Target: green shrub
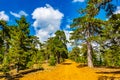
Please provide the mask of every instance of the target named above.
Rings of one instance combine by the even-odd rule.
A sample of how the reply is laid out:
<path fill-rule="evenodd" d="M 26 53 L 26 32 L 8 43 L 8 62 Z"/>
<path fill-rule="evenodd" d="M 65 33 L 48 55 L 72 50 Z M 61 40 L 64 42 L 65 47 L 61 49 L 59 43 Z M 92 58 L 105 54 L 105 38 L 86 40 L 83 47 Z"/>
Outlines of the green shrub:
<path fill-rule="evenodd" d="M 51 56 L 49 60 L 50 67 L 51 66 L 55 66 L 56 62 L 56 60 L 54 56 Z"/>
<path fill-rule="evenodd" d="M 3 65 L 1 69 L 4 74 L 5 74 L 11 70 L 9 68 L 8 65 Z"/>

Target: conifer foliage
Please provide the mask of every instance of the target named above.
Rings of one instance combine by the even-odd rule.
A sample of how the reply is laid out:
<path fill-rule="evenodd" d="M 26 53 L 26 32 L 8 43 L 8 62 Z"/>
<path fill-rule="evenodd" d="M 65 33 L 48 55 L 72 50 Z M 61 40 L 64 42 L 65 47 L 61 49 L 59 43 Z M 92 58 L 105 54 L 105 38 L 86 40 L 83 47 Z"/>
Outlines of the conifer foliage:
<path fill-rule="evenodd" d="M 72 24 L 71 25 L 71 29 L 74 31 L 71 34 L 71 39 L 78 42 L 79 44 L 79 46 L 81 46 L 80 50 L 84 55 L 84 52 L 82 52 L 82 48 L 83 50 L 85 46 L 82 46 L 82 44 L 86 44 L 87 45 L 86 49 L 87 53 L 86 58 L 87 56 L 87 63 L 89 67 L 93 67 L 93 65 L 98 65 L 115 66 L 119 66 L 120 52 L 120 30 L 119 32 L 120 24 L 119 26 L 120 21 L 119 20 L 120 14 L 114 14 L 114 12 L 116 9 L 116 5 L 114 5 L 110 2 L 113 0 L 88 0 L 86 3 L 86 8 L 82 9 L 79 11 L 81 15 L 80 17 L 74 19 Z M 101 20 L 101 19 L 96 17 L 99 13 L 101 9 L 105 11 L 106 13 L 106 17 L 110 17 L 108 19 L 108 21 Z M 73 50 L 75 53 L 74 49 L 73 47 Z M 82 55 L 81 57 L 83 57 Z"/>
<path fill-rule="evenodd" d="M 1 70 L 6 73 L 15 68 L 17 73 L 21 70 L 25 69 L 34 68 L 35 64 L 37 68 L 41 68 L 41 64 L 45 61 L 48 61 L 52 66 L 56 64 L 57 62 L 58 64 L 61 63 L 65 58 L 69 57 L 67 56 L 68 54 L 67 47 L 66 45 L 68 41 L 66 40 L 66 36 L 64 32 L 65 31 L 59 31 L 61 30 L 56 31 L 55 35 L 54 37 L 50 37 L 45 43 L 41 43 L 38 38 L 38 37 L 30 35 L 30 29 L 29 31 L 30 24 L 29 24 L 24 16 L 23 15 L 20 19 L 16 20 L 16 24 L 14 25 L 8 25 L 6 21 L 0 21 L 0 70 Z"/>

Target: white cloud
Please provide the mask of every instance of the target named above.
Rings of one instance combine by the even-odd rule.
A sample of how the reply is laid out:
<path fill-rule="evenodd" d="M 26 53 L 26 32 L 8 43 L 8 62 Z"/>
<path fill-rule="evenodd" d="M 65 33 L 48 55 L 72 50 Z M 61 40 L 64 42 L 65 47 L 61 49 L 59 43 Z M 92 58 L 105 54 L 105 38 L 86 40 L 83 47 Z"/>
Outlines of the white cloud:
<path fill-rule="evenodd" d="M 118 6 L 116 12 L 115 10 L 114 14 L 120 14 L 120 6 Z"/>
<path fill-rule="evenodd" d="M 39 37 L 40 41 L 42 41 L 42 42 L 48 39 L 49 36 L 50 38 L 49 32 L 46 31 L 42 29 L 43 30 L 37 30 L 36 35 L 37 36 Z"/>
<path fill-rule="evenodd" d="M 5 14 L 5 11 L 0 11 L 0 20 L 10 21 L 9 20 L 9 16 Z"/>
<path fill-rule="evenodd" d="M 72 46 L 71 42 L 74 42 L 74 40 L 70 40 L 71 34 L 70 33 L 74 32 L 69 30 L 70 29 L 70 25 L 66 25 L 66 27 L 64 31 L 66 36 L 66 39 L 70 42 L 66 44 L 68 45 L 67 46 L 68 50 L 72 49 L 73 46 Z"/>
<path fill-rule="evenodd" d="M 20 15 L 11 11 L 10 10 L 10 14 L 16 17 L 20 17 Z"/>
<path fill-rule="evenodd" d="M 29 15 L 25 12 L 23 11 L 18 12 L 20 13 L 15 13 L 11 11 L 10 10 L 10 14 L 16 17 L 20 18 L 22 15 L 27 16 Z"/>
<path fill-rule="evenodd" d="M 84 2 L 86 0 L 73 0 L 73 2 Z"/>
<path fill-rule="evenodd" d="M 45 7 L 40 7 L 35 9 L 32 14 L 32 19 L 36 19 L 35 20 L 33 24 L 33 26 L 36 32 L 36 36 L 38 36 L 41 42 L 42 42 L 48 39 L 49 37 L 54 35 L 54 31 L 55 32 L 60 29 L 60 27 L 61 21 L 64 15 L 64 14 L 60 12 L 60 11 L 55 9 L 51 6 L 48 4 L 47 3 Z"/>
<path fill-rule="evenodd" d="M 67 40 L 70 41 L 69 38 L 70 38 L 70 34 L 69 31 L 65 30 L 64 30 L 66 37 Z M 67 43 L 67 48 L 69 49 L 71 47 L 71 43 Z"/>
<path fill-rule="evenodd" d="M 70 25 L 66 25 L 66 29 L 70 29 Z"/>

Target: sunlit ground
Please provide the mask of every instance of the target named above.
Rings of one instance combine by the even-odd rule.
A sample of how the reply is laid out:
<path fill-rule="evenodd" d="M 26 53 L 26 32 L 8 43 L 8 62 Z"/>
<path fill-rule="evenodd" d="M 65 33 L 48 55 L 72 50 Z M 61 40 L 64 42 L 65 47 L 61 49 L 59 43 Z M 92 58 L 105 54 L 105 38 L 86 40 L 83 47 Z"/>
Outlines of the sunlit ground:
<path fill-rule="evenodd" d="M 65 62 L 54 67 L 51 67 L 45 64 L 42 66 L 46 69 L 42 71 L 41 70 L 36 72 L 32 72 L 21 76 L 20 78 L 19 76 L 20 80 L 120 80 L 120 69 L 100 68 L 89 68 L 85 66 L 81 65 L 70 60 L 66 60 Z"/>

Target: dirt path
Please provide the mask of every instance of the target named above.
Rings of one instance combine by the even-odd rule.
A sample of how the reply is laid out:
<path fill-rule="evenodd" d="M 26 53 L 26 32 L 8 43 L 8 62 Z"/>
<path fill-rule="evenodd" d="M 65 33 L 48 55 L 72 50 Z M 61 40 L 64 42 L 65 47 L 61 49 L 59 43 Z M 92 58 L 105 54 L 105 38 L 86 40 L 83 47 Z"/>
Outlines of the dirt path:
<path fill-rule="evenodd" d="M 49 71 L 50 70 L 46 71 L 38 72 L 25 75 L 24 77 L 19 80 L 97 80 L 98 76 L 95 72 L 95 71 L 90 68 L 86 67 L 84 67 L 78 66 L 80 65 L 70 60 L 66 60 L 65 62 L 59 65 L 56 65 L 58 66 L 54 69 Z"/>

